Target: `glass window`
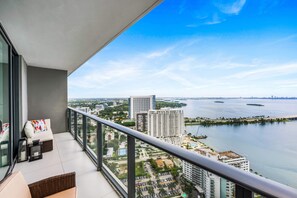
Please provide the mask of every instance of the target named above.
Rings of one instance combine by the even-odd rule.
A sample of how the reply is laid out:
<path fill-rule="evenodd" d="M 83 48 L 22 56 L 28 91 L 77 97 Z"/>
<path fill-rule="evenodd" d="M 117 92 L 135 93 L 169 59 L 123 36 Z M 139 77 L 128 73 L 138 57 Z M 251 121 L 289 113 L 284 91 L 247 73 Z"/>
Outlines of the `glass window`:
<path fill-rule="evenodd" d="M 10 163 L 9 139 L 10 135 L 10 130 L 11 128 L 9 118 L 9 53 L 9 49 L 8 45 L 2 37 L 0 34 L 0 180 L 3 180 L 2 179 L 6 173 Z"/>

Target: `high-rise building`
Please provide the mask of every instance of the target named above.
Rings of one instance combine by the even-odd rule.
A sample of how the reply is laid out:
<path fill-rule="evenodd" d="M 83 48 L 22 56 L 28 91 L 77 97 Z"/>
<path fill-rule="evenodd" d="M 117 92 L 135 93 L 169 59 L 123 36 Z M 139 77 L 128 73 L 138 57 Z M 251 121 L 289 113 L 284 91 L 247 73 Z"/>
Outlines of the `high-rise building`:
<path fill-rule="evenodd" d="M 201 168 L 190 163 L 183 161 L 183 169 L 184 177 L 191 182 L 196 185 L 203 189 L 204 197 L 207 198 L 216 197 L 220 197 L 220 177 Z M 215 152 L 210 149 L 196 149 L 198 150 L 194 150 L 202 155 L 203 155 L 215 160 L 218 160 L 219 154 Z"/>
<path fill-rule="evenodd" d="M 155 110 L 149 110 L 148 113 L 148 134 L 151 136 L 163 139 L 167 142 L 175 144 L 180 144 L 182 134 L 183 134 L 185 129 L 184 124 L 184 115 L 183 110 L 178 109 L 174 109 L 164 108 L 165 109 Z"/>
<path fill-rule="evenodd" d="M 130 119 L 134 119 L 136 118 L 136 114 L 140 112 L 147 112 L 147 111 L 152 109 L 153 111 L 156 107 L 156 102 L 155 95 L 152 95 L 148 96 L 132 96 L 130 97 L 128 103 L 129 101 L 129 111 Z"/>
<path fill-rule="evenodd" d="M 136 116 L 136 130 L 139 131 L 144 132 L 148 130 L 148 113 L 146 112 L 139 112 L 141 113 L 137 113 Z"/>
<path fill-rule="evenodd" d="M 227 151 L 223 152 L 220 152 L 219 155 L 219 160 L 225 163 L 240 169 L 245 171 L 249 171 L 250 169 L 249 162 L 246 158 L 246 157 L 240 155 L 232 151 Z M 234 197 L 235 185 L 231 182 L 226 180 L 221 184 L 222 188 L 221 192 L 223 193 L 224 197 Z"/>
<path fill-rule="evenodd" d="M 219 177 L 218 176 L 190 163 L 183 161 L 183 173 L 185 178 L 202 189 L 203 189 L 204 196 L 205 198 L 216 197 L 234 197 L 235 188 L 234 184 Z M 218 160 L 230 165 L 241 169 L 245 171 L 249 171 L 249 161 L 244 157 L 232 151 L 228 151 L 219 153 L 212 151 L 209 149 L 199 149 L 195 150 L 202 155 L 209 157 L 213 159 Z"/>

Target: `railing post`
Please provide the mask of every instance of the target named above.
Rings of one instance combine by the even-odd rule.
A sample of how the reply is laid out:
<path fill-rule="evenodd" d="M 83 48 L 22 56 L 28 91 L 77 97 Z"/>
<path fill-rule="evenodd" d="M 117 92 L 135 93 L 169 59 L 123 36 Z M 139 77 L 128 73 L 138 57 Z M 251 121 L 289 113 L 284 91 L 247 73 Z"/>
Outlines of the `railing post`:
<path fill-rule="evenodd" d="M 83 127 L 82 125 L 83 129 L 83 135 L 82 133 L 83 137 L 83 150 L 85 151 L 86 150 L 87 140 L 87 119 L 85 115 L 84 114 L 82 119 L 83 123 Z"/>
<path fill-rule="evenodd" d="M 77 140 L 77 112 L 74 111 L 74 139 Z"/>
<path fill-rule="evenodd" d="M 238 198 L 253 198 L 253 194 L 252 191 L 249 190 L 240 186 L 240 185 L 235 184 L 235 197 Z"/>
<path fill-rule="evenodd" d="M 134 198 L 135 196 L 135 138 L 131 136 L 128 135 L 127 140 L 128 138 L 128 198 Z"/>
<path fill-rule="evenodd" d="M 100 171 L 102 170 L 102 164 L 103 162 L 102 163 L 103 153 L 103 141 L 102 128 L 102 124 L 99 122 L 97 122 L 97 170 Z"/>

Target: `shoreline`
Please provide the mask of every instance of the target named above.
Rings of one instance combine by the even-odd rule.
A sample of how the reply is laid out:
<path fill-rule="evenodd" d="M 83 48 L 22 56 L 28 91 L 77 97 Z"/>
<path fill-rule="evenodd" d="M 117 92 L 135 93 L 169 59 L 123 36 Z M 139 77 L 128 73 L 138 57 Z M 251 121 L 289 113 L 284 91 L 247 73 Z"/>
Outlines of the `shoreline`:
<path fill-rule="evenodd" d="M 212 126 L 229 125 L 233 125 L 240 126 L 238 125 L 258 124 L 264 125 L 266 124 L 281 123 L 285 123 L 291 120 L 293 120 L 297 119 L 297 117 L 285 117 L 275 118 L 260 116 L 256 116 L 258 117 L 254 117 L 234 118 L 215 118 L 217 119 L 203 118 L 198 117 L 196 118 L 185 118 L 185 126 L 199 125 L 204 126 Z"/>

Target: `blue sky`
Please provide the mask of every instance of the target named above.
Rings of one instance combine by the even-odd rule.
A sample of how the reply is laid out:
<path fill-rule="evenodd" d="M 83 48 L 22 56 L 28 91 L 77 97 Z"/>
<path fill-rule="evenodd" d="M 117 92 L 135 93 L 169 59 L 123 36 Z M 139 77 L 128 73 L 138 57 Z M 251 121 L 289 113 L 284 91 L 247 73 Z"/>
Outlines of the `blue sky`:
<path fill-rule="evenodd" d="M 220 96 L 224 97 L 235 96 L 297 96 L 297 1 L 286 0 L 170 0 L 165 0 L 164 2 L 126 31 L 106 47 L 95 55 L 68 78 L 70 98 L 111 97 L 128 97 L 132 95 L 148 95 L 155 94 L 159 97 L 213 97 Z"/>

